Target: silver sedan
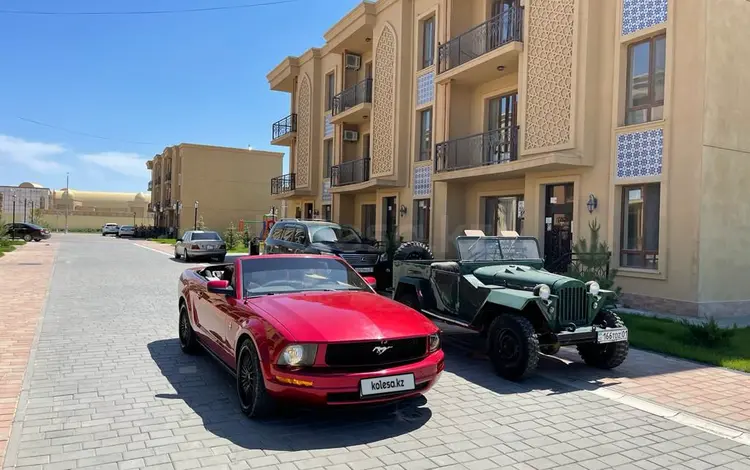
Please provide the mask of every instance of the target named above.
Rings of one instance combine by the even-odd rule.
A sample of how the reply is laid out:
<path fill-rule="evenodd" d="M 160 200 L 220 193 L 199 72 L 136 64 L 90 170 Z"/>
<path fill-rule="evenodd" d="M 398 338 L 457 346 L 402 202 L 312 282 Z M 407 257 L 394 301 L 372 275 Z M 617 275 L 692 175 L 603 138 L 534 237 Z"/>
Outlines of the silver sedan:
<path fill-rule="evenodd" d="M 220 263 L 224 261 L 227 251 L 227 247 L 225 242 L 217 232 L 213 231 L 187 231 L 175 244 L 174 258 L 179 259 L 184 257 L 185 261 L 198 258 L 216 258 Z"/>

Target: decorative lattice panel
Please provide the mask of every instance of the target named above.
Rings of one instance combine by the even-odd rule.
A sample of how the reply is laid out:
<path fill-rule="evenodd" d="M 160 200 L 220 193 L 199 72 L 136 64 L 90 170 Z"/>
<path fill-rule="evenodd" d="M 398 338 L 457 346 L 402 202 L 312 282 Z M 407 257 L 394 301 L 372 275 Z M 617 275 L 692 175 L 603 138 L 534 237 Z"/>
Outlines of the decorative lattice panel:
<path fill-rule="evenodd" d="M 434 81 L 434 72 L 431 71 L 422 75 L 417 78 L 417 97 L 416 101 L 418 106 L 426 105 L 434 100 L 434 94 L 435 90 Z"/>
<path fill-rule="evenodd" d="M 329 178 L 323 181 L 322 186 L 322 199 L 324 203 L 326 202 L 330 202 L 332 199 L 332 195 L 330 191 L 330 187 L 331 187 Z"/>
<path fill-rule="evenodd" d="M 413 193 L 414 197 L 427 196 L 431 195 L 431 185 L 432 167 L 428 165 L 429 166 L 419 166 L 414 169 L 413 188 Z"/>
<path fill-rule="evenodd" d="M 332 114 L 328 111 L 324 116 L 324 138 L 329 138 L 333 136 L 334 132 L 334 126 L 331 121 L 332 119 Z"/>
<path fill-rule="evenodd" d="M 648 130 L 617 135 L 617 161 L 616 176 L 621 179 L 661 175 L 662 171 L 663 141 L 663 128 Z"/>
<path fill-rule="evenodd" d="M 302 79 L 299 83 L 298 108 L 296 160 L 296 187 L 301 188 L 309 187 L 311 144 L 311 85 L 308 76 L 304 75 Z"/>
<path fill-rule="evenodd" d="M 396 88 L 396 36 L 391 26 L 386 24 L 379 36 L 376 47 L 374 57 L 372 139 L 372 156 L 371 171 L 372 175 L 388 175 L 393 173 L 394 136 L 395 120 Z"/>
<path fill-rule="evenodd" d="M 526 47 L 527 63 L 526 111 L 524 135 L 525 150 L 539 149 L 567 144 L 571 139 L 573 59 L 574 48 L 575 0 L 535 0 L 526 3 L 529 17 L 529 29 Z"/>
<path fill-rule="evenodd" d="M 626 35 L 663 23 L 667 22 L 668 0 L 622 0 L 622 25 L 621 34 Z"/>

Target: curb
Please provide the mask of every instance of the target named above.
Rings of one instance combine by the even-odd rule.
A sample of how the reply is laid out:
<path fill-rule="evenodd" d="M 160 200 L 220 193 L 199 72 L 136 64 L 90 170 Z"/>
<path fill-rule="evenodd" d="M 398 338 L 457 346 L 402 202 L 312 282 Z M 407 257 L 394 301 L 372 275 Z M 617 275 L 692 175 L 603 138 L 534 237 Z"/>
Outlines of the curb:
<path fill-rule="evenodd" d="M 592 389 L 586 388 L 579 382 L 568 380 L 545 373 L 537 373 L 540 377 L 580 390 L 635 408 L 648 413 L 662 417 L 686 426 L 694 428 L 746 445 L 750 446 L 750 433 L 737 428 L 716 422 L 693 414 L 654 403 L 650 401 L 623 393 L 604 389 Z"/>

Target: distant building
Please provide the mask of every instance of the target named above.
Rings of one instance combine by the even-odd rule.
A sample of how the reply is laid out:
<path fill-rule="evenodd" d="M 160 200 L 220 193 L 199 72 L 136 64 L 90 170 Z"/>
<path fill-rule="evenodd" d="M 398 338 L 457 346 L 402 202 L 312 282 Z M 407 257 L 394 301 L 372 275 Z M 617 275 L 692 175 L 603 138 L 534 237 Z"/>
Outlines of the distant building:
<path fill-rule="evenodd" d="M 153 212 L 156 226 L 163 228 L 176 228 L 180 234 L 196 225 L 195 203 L 198 203 L 198 218 L 202 218 L 206 228 L 223 232 L 232 222 L 237 226 L 241 220 L 259 223 L 274 203 L 268 188 L 269 180 L 282 171 L 283 153 L 262 151 L 251 149 L 235 148 L 183 143 L 165 149 L 145 164 L 151 172 L 149 187 L 151 194 L 149 210 Z"/>
<path fill-rule="evenodd" d="M 0 186 L 0 215 L 4 219 L 12 219 L 13 212 L 15 207 L 16 221 L 23 221 L 24 213 L 30 220 L 33 209 L 49 209 L 52 204 L 52 190 L 36 183 L 24 182 L 17 186 Z M 15 206 L 14 203 L 13 196 L 15 196 Z"/>

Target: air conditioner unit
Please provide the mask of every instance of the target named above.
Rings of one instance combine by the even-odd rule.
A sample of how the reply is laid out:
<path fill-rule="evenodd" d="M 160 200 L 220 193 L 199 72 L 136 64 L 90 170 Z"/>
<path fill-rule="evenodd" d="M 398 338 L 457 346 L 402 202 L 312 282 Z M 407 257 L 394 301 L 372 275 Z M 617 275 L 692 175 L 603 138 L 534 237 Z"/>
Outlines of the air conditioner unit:
<path fill-rule="evenodd" d="M 356 131 L 348 130 L 344 130 L 343 133 L 343 140 L 345 141 L 354 142 L 358 141 L 358 132 Z"/>
<path fill-rule="evenodd" d="M 346 69 L 359 70 L 361 65 L 361 55 L 347 53 L 345 56 L 345 63 Z"/>

